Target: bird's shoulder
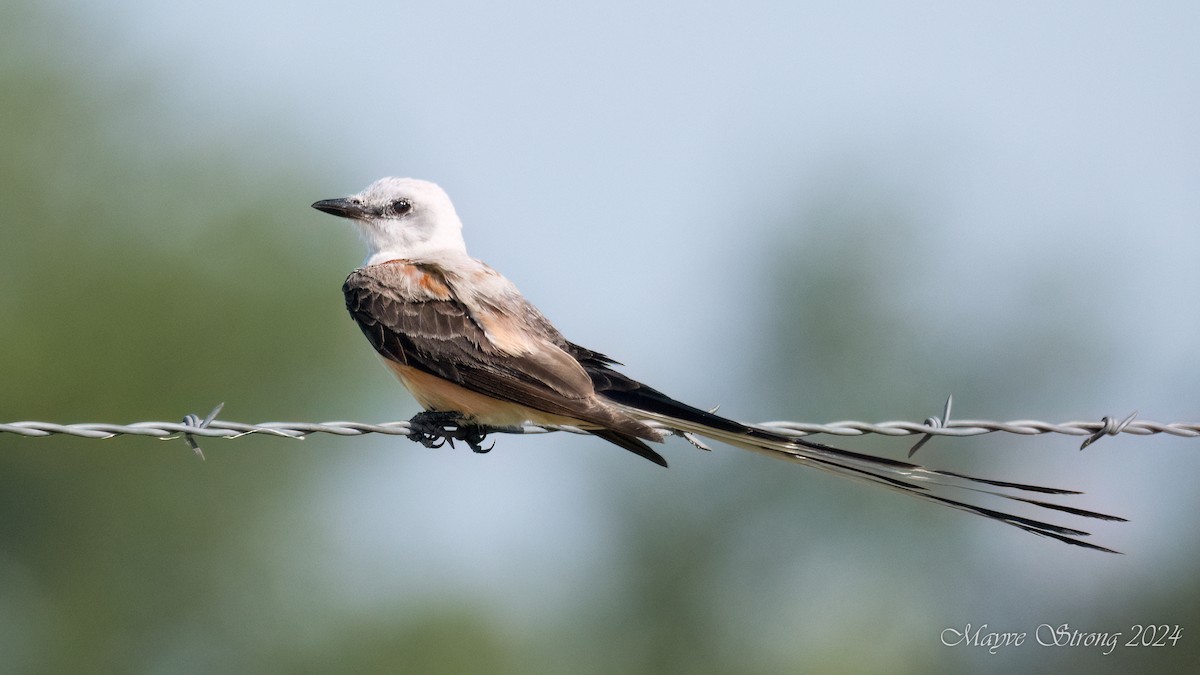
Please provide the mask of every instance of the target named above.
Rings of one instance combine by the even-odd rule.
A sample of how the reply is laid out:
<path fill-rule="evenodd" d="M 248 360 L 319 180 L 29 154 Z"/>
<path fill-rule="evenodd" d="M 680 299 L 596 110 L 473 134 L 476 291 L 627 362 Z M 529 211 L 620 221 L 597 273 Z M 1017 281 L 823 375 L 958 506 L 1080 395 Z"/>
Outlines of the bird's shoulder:
<path fill-rule="evenodd" d="M 441 261 L 402 259 L 357 268 L 348 276 L 343 287 L 348 310 L 360 321 L 378 322 L 393 330 L 410 331 L 417 316 L 436 316 L 444 326 L 451 318 L 468 323 L 482 331 L 483 344 L 513 355 L 534 353 L 548 347 L 563 348 L 568 342 L 541 312 L 524 298 L 514 284 L 486 264 L 472 259 L 445 262 Z"/>
<path fill-rule="evenodd" d="M 393 260 L 358 268 L 349 274 L 343 285 L 343 290 L 348 300 L 352 297 L 368 297 L 385 298 L 394 302 L 415 302 L 433 300 L 449 301 L 455 298 L 445 270 L 435 263 L 415 260 Z"/>

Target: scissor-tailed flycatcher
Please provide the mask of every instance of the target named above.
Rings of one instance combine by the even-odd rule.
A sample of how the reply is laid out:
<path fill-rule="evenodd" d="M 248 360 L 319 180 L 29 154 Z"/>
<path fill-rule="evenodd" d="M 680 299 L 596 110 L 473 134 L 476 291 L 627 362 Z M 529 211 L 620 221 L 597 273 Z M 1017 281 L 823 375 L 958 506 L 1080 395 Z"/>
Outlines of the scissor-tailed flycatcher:
<path fill-rule="evenodd" d="M 736 422 L 684 404 L 613 369 L 617 361 L 568 341 L 505 277 L 467 254 L 460 221 L 447 194 L 434 183 L 406 178 L 383 178 L 355 196 L 314 202 L 315 209 L 352 220 L 369 249 L 365 263 L 348 276 L 343 288 L 349 312 L 383 360 L 427 411 L 413 418 L 414 439 L 427 443 L 449 436 L 448 424 L 478 452 L 487 429 L 531 423 L 575 426 L 665 467 L 667 462 L 644 441 L 661 442 L 664 436 L 644 422 L 656 421 L 675 431 L 700 435 L 736 446 L 880 485 L 1082 547 L 1111 551 L 1081 539 L 1087 532 L 996 510 L 965 501 L 986 495 L 1082 517 L 1122 522 L 1122 518 L 1041 501 L 1030 494 L 1069 495 L 1074 491 L 977 478 L 835 448 Z"/>

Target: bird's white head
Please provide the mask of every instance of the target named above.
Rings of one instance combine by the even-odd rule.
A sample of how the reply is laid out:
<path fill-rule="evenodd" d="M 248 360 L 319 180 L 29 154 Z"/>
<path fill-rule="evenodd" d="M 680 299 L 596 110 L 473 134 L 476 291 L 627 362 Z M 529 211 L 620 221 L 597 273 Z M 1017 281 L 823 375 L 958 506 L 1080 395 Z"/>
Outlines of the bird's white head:
<path fill-rule="evenodd" d="M 461 232 L 462 224 L 447 194 L 437 184 L 419 179 L 389 177 L 378 180 L 359 193 L 350 197 L 318 201 L 311 206 L 326 213 L 352 220 L 369 250 L 364 265 L 378 264 L 393 259 L 421 259 L 465 255 L 466 249 Z"/>

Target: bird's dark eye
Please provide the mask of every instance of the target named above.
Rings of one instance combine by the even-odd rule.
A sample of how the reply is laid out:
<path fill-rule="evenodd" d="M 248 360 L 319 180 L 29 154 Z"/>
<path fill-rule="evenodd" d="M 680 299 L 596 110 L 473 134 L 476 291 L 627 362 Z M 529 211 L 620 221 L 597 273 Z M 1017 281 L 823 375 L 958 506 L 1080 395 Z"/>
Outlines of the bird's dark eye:
<path fill-rule="evenodd" d="M 403 215 L 412 209 L 412 203 L 407 199 L 397 199 L 390 204 L 390 209 L 395 216 Z"/>

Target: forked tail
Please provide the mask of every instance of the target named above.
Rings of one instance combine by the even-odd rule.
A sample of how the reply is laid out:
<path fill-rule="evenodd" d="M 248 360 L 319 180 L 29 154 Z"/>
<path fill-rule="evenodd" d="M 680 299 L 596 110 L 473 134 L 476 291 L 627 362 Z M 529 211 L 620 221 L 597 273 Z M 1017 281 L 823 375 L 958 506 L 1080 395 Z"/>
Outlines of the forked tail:
<path fill-rule="evenodd" d="M 1078 491 L 979 478 L 950 471 L 931 469 L 907 462 L 858 453 L 736 422 L 677 401 L 610 368 L 612 361 L 598 354 L 578 348 L 576 355 L 592 377 L 598 393 L 640 419 L 656 421 L 671 429 L 694 434 L 770 456 L 810 466 L 853 479 L 876 484 L 926 500 L 1004 523 L 1022 530 L 1085 548 L 1113 553 L 1117 551 L 1083 540 L 1089 532 L 984 506 L 973 502 L 996 498 L 1083 518 L 1124 522 L 1124 518 L 1046 501 L 1042 496 L 1082 494 Z"/>
<path fill-rule="evenodd" d="M 879 485 L 923 499 L 1002 522 L 1026 531 L 1085 548 L 1113 553 L 1117 551 L 1083 540 L 1089 532 L 983 506 L 969 501 L 972 497 L 986 495 L 1085 518 L 1125 522 L 1124 518 L 1046 501 L 1036 495 L 1077 495 L 1079 491 L 979 478 L 955 472 L 932 469 L 902 461 L 876 457 L 829 446 L 804 439 L 787 437 L 762 429 L 745 426 L 743 431 L 733 431 L 667 415 L 641 411 L 641 415 L 675 429 L 692 433 L 763 454 L 815 467 L 842 476 Z"/>

